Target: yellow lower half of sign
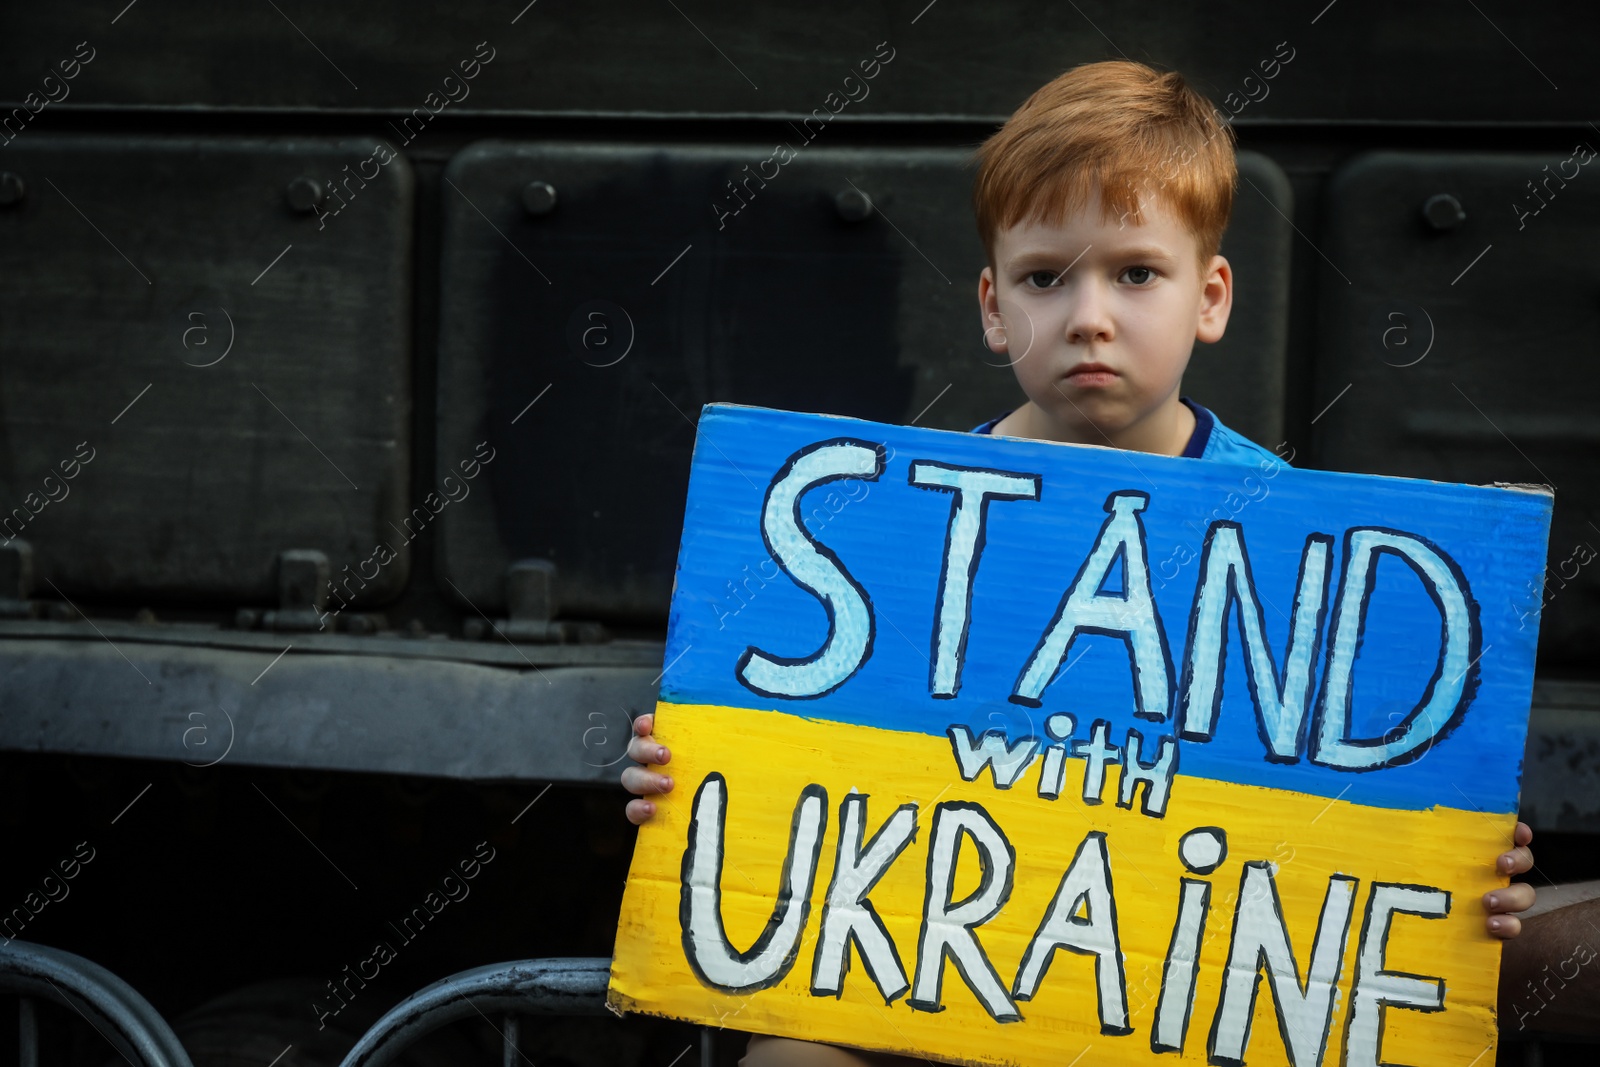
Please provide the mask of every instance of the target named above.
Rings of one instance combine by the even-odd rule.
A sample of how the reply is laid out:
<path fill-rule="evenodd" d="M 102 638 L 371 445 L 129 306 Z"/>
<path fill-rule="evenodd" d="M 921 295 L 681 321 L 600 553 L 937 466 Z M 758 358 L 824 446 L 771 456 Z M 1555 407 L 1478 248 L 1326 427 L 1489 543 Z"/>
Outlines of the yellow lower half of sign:
<path fill-rule="evenodd" d="M 661 704 L 655 734 L 671 751 L 675 792 L 657 799 L 658 815 L 640 831 L 622 909 L 609 995 L 615 1007 L 750 1031 L 975 1064 L 1067 1065 L 1198 1062 L 1239 1052 L 1251 1067 L 1374 1062 L 1466 1066 L 1492 1062 L 1500 945 L 1486 933 L 1481 895 L 1507 882 L 1492 869 L 1516 819 L 1444 807 L 1414 811 L 1359 806 L 1340 800 L 1177 774 L 1162 817 L 1117 805 L 1120 767 L 1106 767 L 1102 804 L 1084 803 L 1085 759 L 1067 758 L 1058 800 L 1040 797 L 1044 758 L 1036 758 L 1008 789 L 998 789 L 989 769 L 964 782 L 948 739 L 735 708 Z M 724 992 L 691 960 L 684 864 L 697 793 L 710 775 L 720 776 L 725 815 L 719 894 L 697 898 L 702 914 L 710 901 L 730 952 L 750 954 L 771 926 L 780 941 L 792 928 L 773 923 L 787 869 L 797 811 L 807 787 L 821 787 L 825 813 L 806 910 L 787 963 L 764 987 Z M 823 914 L 840 856 L 841 807 L 851 792 L 861 831 L 848 850 L 855 865 L 897 809 L 914 803 L 915 832 L 866 894 L 906 977 L 867 967 L 858 939 L 846 940 L 840 993 L 817 993 Z M 941 885 L 929 862 L 940 806 L 997 830 L 1015 858 L 986 863 L 980 834 L 945 834 L 954 871 Z M 983 897 L 1008 862 L 1010 889 L 999 909 L 969 930 L 936 926 L 930 942 L 925 917 L 958 912 L 961 902 Z M 1199 874 L 1179 860 L 1183 835 L 1203 826 L 1220 829 L 1227 852 L 1215 869 Z M 1091 892 L 1074 911 L 1055 900 L 1096 882 L 1089 860 L 1099 853 L 1115 916 Z M 975 941 L 990 969 L 988 1001 L 953 946 Z M 1114 962 L 1081 946 L 1109 933 L 1115 936 Z M 1252 948 L 1280 929 L 1293 964 L 1283 954 Z M 1055 927 L 1080 947 L 1053 949 L 1046 919 L 1055 908 Z M 995 1009 L 995 984 L 1013 997 L 1014 1019 Z"/>

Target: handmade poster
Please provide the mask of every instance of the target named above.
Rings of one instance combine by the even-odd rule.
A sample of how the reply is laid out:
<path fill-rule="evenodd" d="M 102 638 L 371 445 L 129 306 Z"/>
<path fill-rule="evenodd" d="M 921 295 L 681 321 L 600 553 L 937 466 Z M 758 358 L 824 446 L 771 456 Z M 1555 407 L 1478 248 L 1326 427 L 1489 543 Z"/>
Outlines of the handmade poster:
<path fill-rule="evenodd" d="M 1507 882 L 1492 867 L 1515 825 L 1552 496 L 1544 487 L 1482 487 L 1293 469 L 1270 458 L 1252 467 L 716 404 L 699 421 L 655 724 L 677 786 L 640 831 L 621 914 L 609 995 L 613 1007 L 725 1027 L 972 1064 L 1478 1065 L 1494 1062 L 1499 944 L 1486 933 L 1482 894 Z"/>

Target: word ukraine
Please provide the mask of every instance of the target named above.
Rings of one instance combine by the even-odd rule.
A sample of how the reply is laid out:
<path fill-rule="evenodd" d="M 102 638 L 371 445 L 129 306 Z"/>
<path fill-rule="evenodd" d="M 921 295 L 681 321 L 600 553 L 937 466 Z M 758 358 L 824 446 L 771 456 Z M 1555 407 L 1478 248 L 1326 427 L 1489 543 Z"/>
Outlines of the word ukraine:
<path fill-rule="evenodd" d="M 976 1063 L 1063 1063 L 1093 1044 L 1098 1062 L 1149 1063 L 1186 1054 L 1219 1064 L 1471 1062 L 1492 1040 L 1498 946 L 1484 933 L 1477 897 L 1504 882 L 1487 865 L 1514 820 L 1539 602 L 1526 580 L 1543 566 L 1549 493 L 1281 469 L 1248 513 L 1217 506 L 1252 469 L 1106 451 L 713 405 L 699 427 L 719 447 L 695 452 L 656 727 L 690 802 L 669 804 L 640 832 L 612 969 L 614 1006 L 798 1037 Z M 1204 532 L 1191 579 L 1153 582 L 1148 552 L 1199 521 Z M 766 555 L 774 578 L 736 617 L 710 610 L 740 567 Z M 836 492 L 861 501 L 844 513 L 826 503 Z"/>

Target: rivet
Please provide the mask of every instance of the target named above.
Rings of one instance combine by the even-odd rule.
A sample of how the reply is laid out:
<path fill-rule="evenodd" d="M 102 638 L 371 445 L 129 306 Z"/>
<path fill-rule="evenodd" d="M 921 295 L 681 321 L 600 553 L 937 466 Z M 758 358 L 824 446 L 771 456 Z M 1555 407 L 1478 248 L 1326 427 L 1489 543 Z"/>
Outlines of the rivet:
<path fill-rule="evenodd" d="M 531 181 L 523 188 L 521 196 L 526 212 L 532 216 L 542 216 L 550 213 L 556 205 L 556 190 L 550 183 L 542 181 Z"/>
<path fill-rule="evenodd" d="M 840 218 L 850 222 L 861 222 L 873 213 L 872 201 L 863 193 L 853 187 L 837 193 L 834 198 L 835 207 Z"/>
<path fill-rule="evenodd" d="M 25 193 L 25 184 L 20 175 L 9 171 L 2 171 L 0 175 L 0 206 L 11 206 L 21 201 Z"/>
<path fill-rule="evenodd" d="M 1429 197 L 1422 205 L 1422 214 L 1429 225 L 1436 230 L 1443 231 L 1452 229 L 1460 225 L 1467 218 L 1459 200 L 1453 195 L 1441 193 Z"/>
<path fill-rule="evenodd" d="M 312 212 L 314 208 L 322 204 L 324 199 L 324 191 L 320 182 L 303 176 L 294 179 L 288 184 L 285 195 L 291 209 L 298 213 L 304 214 Z"/>

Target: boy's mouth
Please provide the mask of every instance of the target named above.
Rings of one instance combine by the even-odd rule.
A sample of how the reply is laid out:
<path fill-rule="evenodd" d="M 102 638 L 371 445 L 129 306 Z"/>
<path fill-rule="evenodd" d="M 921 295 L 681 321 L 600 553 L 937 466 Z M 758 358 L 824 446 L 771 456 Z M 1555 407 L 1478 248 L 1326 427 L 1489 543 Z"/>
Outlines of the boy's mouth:
<path fill-rule="evenodd" d="M 1096 362 L 1086 362 L 1073 367 L 1065 377 L 1065 381 L 1075 385 L 1084 387 L 1106 385 L 1113 383 L 1119 377 L 1114 370 L 1105 364 Z"/>

